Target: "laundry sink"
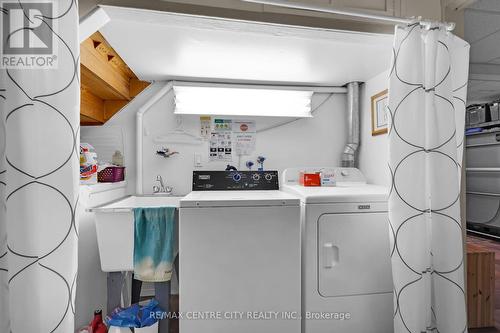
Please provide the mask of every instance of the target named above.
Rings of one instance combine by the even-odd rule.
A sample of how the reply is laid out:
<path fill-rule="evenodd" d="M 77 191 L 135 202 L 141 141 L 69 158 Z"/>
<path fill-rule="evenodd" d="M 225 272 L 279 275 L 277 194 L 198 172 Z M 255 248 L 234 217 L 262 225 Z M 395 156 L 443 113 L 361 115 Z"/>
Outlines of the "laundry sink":
<path fill-rule="evenodd" d="M 102 271 L 107 272 L 132 271 L 133 267 L 134 237 L 134 223 L 133 208 L 160 207 L 170 206 L 178 208 L 181 197 L 177 196 L 153 195 L 143 195 L 141 196 L 128 196 L 108 204 L 90 209 L 95 215 L 97 237 Z M 176 219 L 178 219 L 178 210 L 176 214 Z"/>

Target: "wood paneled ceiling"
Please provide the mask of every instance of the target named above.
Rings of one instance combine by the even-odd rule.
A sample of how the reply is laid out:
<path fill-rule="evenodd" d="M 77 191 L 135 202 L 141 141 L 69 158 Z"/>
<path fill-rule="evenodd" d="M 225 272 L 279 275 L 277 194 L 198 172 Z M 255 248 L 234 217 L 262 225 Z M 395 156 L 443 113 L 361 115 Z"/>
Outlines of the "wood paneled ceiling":
<path fill-rule="evenodd" d="M 81 43 L 80 51 L 81 73 L 81 104 L 80 109 L 81 121 L 81 125 L 102 125 L 136 96 L 149 85 L 150 82 L 140 81 L 123 60 L 115 51 L 105 39 L 100 32 L 96 32 Z"/>

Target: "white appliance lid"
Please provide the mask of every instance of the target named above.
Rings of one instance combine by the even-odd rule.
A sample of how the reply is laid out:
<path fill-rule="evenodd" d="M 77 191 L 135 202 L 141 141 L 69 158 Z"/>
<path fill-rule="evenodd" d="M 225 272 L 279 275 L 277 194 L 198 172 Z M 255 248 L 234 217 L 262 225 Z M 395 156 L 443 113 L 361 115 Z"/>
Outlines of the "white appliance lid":
<path fill-rule="evenodd" d="M 285 206 L 298 206 L 300 203 L 300 199 L 295 195 L 281 191 L 273 190 L 261 191 L 255 190 L 257 191 L 193 191 L 180 200 L 180 208 L 197 207 L 232 207 Z"/>
<path fill-rule="evenodd" d="M 296 195 L 300 197 L 303 203 L 333 203 L 356 202 L 383 202 L 387 201 L 388 195 L 388 190 L 386 187 L 374 185 L 359 184 L 361 185 L 356 185 L 341 187 L 307 187 L 299 185 L 284 185 L 282 190 Z"/>

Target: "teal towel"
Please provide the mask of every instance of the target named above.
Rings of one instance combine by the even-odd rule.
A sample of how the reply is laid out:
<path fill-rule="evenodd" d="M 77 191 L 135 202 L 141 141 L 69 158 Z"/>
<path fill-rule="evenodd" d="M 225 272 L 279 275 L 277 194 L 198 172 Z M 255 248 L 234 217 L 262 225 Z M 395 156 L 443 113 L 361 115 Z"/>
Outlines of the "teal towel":
<path fill-rule="evenodd" d="M 162 207 L 160 208 L 134 208 L 134 219 L 135 223 L 134 238 L 134 271 L 135 279 L 147 282 L 164 282 L 171 280 L 172 266 L 175 254 L 174 252 L 175 246 L 176 220 L 175 216 L 176 208 L 172 207 Z"/>

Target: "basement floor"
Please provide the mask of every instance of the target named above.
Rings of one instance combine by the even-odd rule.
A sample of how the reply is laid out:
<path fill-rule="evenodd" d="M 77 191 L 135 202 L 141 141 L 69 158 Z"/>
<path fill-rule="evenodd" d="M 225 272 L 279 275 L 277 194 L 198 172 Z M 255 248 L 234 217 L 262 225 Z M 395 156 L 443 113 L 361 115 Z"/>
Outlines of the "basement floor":
<path fill-rule="evenodd" d="M 470 235 L 467 235 L 467 242 L 480 245 L 489 249 L 495 252 L 495 259 L 496 283 L 495 290 L 496 288 L 495 299 L 495 323 L 496 327 L 489 328 L 473 329 L 468 330 L 471 333 L 500 333 L 500 242 L 498 241 L 488 239 Z M 178 312 L 179 306 L 179 299 L 178 295 L 172 295 L 170 307 L 173 312 Z M 178 320 L 174 319 L 170 319 L 170 333 L 179 333 L 179 325 Z"/>
<path fill-rule="evenodd" d="M 477 244 L 490 250 L 495 252 L 495 314 L 494 312 L 495 320 L 495 324 L 496 328 L 470 329 L 469 332 L 472 333 L 495 333 L 500 332 L 500 241 L 479 237 L 471 235 L 467 235 L 467 243 Z"/>

